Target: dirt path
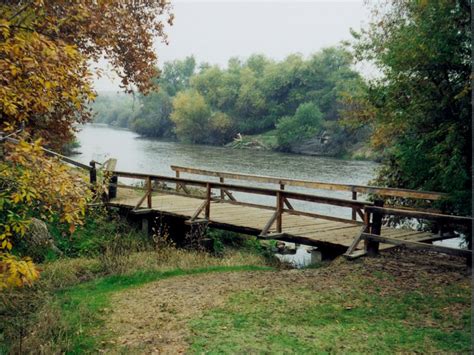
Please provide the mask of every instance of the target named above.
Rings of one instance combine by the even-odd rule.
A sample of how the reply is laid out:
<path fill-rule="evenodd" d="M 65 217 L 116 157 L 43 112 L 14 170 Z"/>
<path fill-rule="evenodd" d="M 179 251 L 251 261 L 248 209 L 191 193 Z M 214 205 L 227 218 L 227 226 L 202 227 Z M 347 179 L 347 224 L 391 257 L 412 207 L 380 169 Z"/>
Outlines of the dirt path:
<path fill-rule="evenodd" d="M 307 284 L 310 273 L 292 270 L 277 272 L 234 272 L 214 273 L 177 277 L 157 282 L 143 287 L 118 294 L 113 297 L 112 304 L 113 312 L 108 320 L 108 329 L 117 334 L 116 344 L 133 352 L 181 353 L 185 351 L 187 347 L 186 340 L 191 334 L 187 326 L 189 319 L 196 318 L 206 310 L 224 304 L 230 294 L 239 291 L 257 288 L 262 289 L 270 289 Z"/>
<path fill-rule="evenodd" d="M 364 259 L 357 262 L 350 262 L 340 259 L 336 260 L 328 267 L 318 269 L 246 272 L 210 273 L 206 274 L 176 277 L 148 284 L 142 287 L 115 294 L 111 302 L 113 311 L 108 318 L 106 328 L 117 336 L 111 343 L 114 348 L 127 353 L 181 353 L 186 351 L 188 347 L 187 341 L 192 335 L 188 325 L 189 319 L 196 319 L 207 310 L 224 304 L 231 294 L 239 291 L 257 289 L 261 292 L 267 290 L 270 297 L 276 289 L 280 293 L 284 290 L 289 293 L 297 286 L 316 290 L 322 288 L 338 288 L 342 292 L 351 285 L 351 278 L 361 276 L 373 279 L 382 292 L 393 293 L 425 287 L 430 287 L 425 280 L 437 285 L 447 284 L 467 279 L 462 259 L 451 258 L 446 256 L 408 253 L 395 250 L 380 258 L 372 259 Z M 378 272 L 384 272 L 394 277 L 382 281 L 374 276 Z"/>

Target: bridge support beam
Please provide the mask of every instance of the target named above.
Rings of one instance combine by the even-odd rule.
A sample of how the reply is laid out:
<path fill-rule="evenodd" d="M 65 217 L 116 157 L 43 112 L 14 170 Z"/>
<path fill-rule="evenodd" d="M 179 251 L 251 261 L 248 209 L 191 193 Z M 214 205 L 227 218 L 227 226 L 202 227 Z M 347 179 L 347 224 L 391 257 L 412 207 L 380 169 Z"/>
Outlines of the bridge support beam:
<path fill-rule="evenodd" d="M 149 233 L 149 220 L 148 216 L 143 216 L 141 220 L 141 228 L 142 232 L 146 234 L 148 237 Z"/>

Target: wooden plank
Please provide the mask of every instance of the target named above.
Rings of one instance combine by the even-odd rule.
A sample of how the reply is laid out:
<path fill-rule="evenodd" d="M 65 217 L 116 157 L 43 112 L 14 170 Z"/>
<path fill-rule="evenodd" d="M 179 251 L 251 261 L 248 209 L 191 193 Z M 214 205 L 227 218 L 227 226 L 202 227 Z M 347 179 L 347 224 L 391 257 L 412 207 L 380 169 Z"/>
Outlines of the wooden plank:
<path fill-rule="evenodd" d="M 336 230 L 324 231 L 320 231 L 309 233 L 302 234 L 300 235 L 312 239 L 316 239 L 324 241 L 325 240 L 329 240 L 342 239 L 345 241 L 343 245 L 349 246 L 360 230 L 360 228 L 356 226 L 351 228 L 345 228 Z"/>
<path fill-rule="evenodd" d="M 427 191 L 423 191 L 404 189 L 358 185 L 340 184 L 323 182 L 306 180 L 293 179 L 277 177 L 237 173 L 221 171 L 213 171 L 209 170 L 186 167 L 172 165 L 171 170 L 193 174 L 219 177 L 237 180 L 245 180 L 265 183 L 304 187 L 308 188 L 317 189 L 341 191 L 348 191 L 369 194 L 376 194 L 382 196 L 388 196 L 408 198 L 434 200 L 439 200 L 446 197 L 446 194 L 442 193 Z"/>
<path fill-rule="evenodd" d="M 348 219 L 336 217 L 309 212 L 300 211 L 294 210 L 284 209 L 284 212 L 290 214 L 302 216 L 311 217 L 320 219 L 324 219 L 337 222 L 348 223 L 358 225 L 362 224 L 362 222 L 356 221 L 355 221 Z"/>
<path fill-rule="evenodd" d="M 279 215 L 279 211 L 275 211 L 274 213 L 265 225 L 260 234 L 262 236 L 264 236 L 268 234 L 268 232 L 277 219 Z"/>
<path fill-rule="evenodd" d="M 117 159 L 113 158 L 109 158 L 104 164 L 104 170 L 108 172 L 113 172 L 116 168 L 117 163 Z"/>
<path fill-rule="evenodd" d="M 472 224 L 474 218 L 469 217 L 449 215 L 434 213 L 406 210 L 391 208 L 387 208 L 372 206 L 367 206 L 366 209 L 372 213 L 377 212 L 382 213 L 386 215 L 392 215 L 404 217 L 431 220 L 450 222 L 462 224 Z"/>
<path fill-rule="evenodd" d="M 296 228 L 297 229 L 304 229 L 310 227 L 326 225 L 333 224 L 334 222 L 326 220 L 318 220 L 316 219 L 311 221 L 299 220 L 289 220 L 285 217 L 284 225 L 284 229 L 288 231 L 290 231 Z"/>
<path fill-rule="evenodd" d="M 141 208 L 139 209 L 135 209 L 131 211 L 132 214 L 139 215 L 148 214 L 153 212 L 153 209 L 145 208 Z"/>
<path fill-rule="evenodd" d="M 366 256 L 367 254 L 367 252 L 366 251 L 362 249 L 363 250 L 356 250 L 349 254 L 344 254 L 344 257 L 349 260 L 354 260 L 363 256 Z"/>
<path fill-rule="evenodd" d="M 148 196 L 148 192 L 147 191 L 137 203 L 133 209 L 135 210 L 139 208 L 144 201 Z"/>
<path fill-rule="evenodd" d="M 362 228 L 360 232 L 353 241 L 347 250 L 345 254 L 346 255 L 351 255 L 356 249 L 358 245 L 362 239 L 361 235 L 365 230 L 365 226 Z"/>
<path fill-rule="evenodd" d="M 192 221 L 196 219 L 203 210 L 205 209 L 208 202 L 209 201 L 203 201 L 199 208 L 196 211 L 192 216 L 190 220 Z"/>
<path fill-rule="evenodd" d="M 362 233 L 361 236 L 363 239 L 367 239 L 376 241 L 382 243 L 386 243 L 409 248 L 414 249 L 423 249 L 451 255 L 461 256 L 466 257 L 472 257 L 472 250 L 460 249 L 442 246 L 411 241 L 406 241 L 393 238 L 389 238 L 382 236 L 365 233 Z"/>

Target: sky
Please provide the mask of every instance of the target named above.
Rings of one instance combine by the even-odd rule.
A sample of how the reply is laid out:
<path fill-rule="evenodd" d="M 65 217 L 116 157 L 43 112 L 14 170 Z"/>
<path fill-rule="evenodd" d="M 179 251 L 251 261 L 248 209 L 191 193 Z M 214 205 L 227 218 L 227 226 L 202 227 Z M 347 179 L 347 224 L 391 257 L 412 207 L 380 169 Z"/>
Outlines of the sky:
<path fill-rule="evenodd" d="M 289 1 L 248 0 L 232 1 L 228 0 L 212 1 L 184 0 L 171 0 L 175 17 L 174 25 L 167 28 L 169 46 L 157 40 L 155 46 L 160 66 L 165 62 L 194 55 L 198 63 L 203 62 L 225 66 L 229 58 L 237 56 L 243 59 L 255 53 L 263 54 L 273 59 L 280 60 L 293 53 L 300 53 L 306 56 L 328 46 L 336 45 L 342 41 L 351 39 L 350 28 L 357 30 L 368 24 L 369 12 L 363 1 L 353 0 L 337 1 L 325 0 L 301 1 L 297 0 Z M 95 81 L 97 91 L 118 90 L 118 83 L 110 74 Z M 360 66 L 362 72 L 370 70 Z M 102 67 L 106 68 L 106 63 L 99 63 Z"/>

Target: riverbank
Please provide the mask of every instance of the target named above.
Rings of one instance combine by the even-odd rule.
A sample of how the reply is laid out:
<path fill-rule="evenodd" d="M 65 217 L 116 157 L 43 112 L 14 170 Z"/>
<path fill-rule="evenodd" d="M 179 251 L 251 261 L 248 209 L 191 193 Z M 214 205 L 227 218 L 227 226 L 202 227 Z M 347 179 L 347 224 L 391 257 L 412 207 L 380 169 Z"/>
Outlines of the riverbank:
<path fill-rule="evenodd" d="M 321 137 L 308 140 L 292 147 L 291 151 L 287 152 L 296 155 L 317 156 L 337 158 L 348 160 L 358 160 L 380 162 L 381 156 L 371 149 L 368 143 L 360 142 L 356 144 L 352 144 L 340 150 L 336 145 L 344 143 L 340 142 L 332 143 L 321 139 Z M 241 135 L 225 146 L 234 149 L 266 150 L 267 151 L 279 151 L 277 139 L 276 130 L 271 130 L 261 134 L 253 135 Z"/>
<path fill-rule="evenodd" d="M 102 273 L 100 260 L 92 258 L 63 259 L 43 264 L 42 280 L 33 287 L 4 294 L 3 301 L 27 309 L 26 303 L 36 301 L 37 311 L 27 317 L 12 319 L 17 308 L 2 308 L 2 314 L 8 314 L 9 323 L 17 322 L 17 334 L 3 333 L 3 337 L 11 343 L 13 337 L 22 337 L 3 350 L 30 352 L 40 349 L 45 352 L 123 352 L 132 353 L 155 352 L 175 353 L 230 352 L 355 352 L 373 353 L 414 352 L 428 353 L 469 352 L 471 348 L 470 317 L 470 278 L 466 275 L 463 260 L 434 254 L 404 252 L 398 249 L 382 253 L 382 257 L 351 262 L 339 259 L 315 269 L 287 270 L 268 265 L 264 258 L 236 251 L 221 257 L 213 257 L 205 253 L 166 248 L 156 252 L 134 253 L 117 258 L 117 265 L 123 265 L 120 272 Z"/>

